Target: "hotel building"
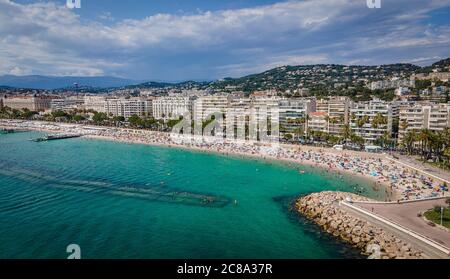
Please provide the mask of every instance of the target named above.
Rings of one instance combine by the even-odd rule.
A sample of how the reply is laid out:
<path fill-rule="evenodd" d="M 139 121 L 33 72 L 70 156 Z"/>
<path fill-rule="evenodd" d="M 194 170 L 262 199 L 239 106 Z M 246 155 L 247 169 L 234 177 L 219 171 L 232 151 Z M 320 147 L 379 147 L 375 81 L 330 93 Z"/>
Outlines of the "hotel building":
<path fill-rule="evenodd" d="M 48 96 L 42 96 L 35 95 L 31 96 L 3 96 L 3 105 L 12 109 L 19 109 L 17 110 L 27 109 L 31 111 L 45 111 L 51 107 L 51 102 L 52 98 Z"/>

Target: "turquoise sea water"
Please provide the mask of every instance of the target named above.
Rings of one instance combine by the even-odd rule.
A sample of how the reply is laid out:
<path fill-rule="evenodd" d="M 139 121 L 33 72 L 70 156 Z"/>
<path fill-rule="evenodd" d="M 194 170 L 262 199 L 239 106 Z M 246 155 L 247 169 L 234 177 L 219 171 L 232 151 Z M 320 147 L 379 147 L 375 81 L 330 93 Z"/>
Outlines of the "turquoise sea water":
<path fill-rule="evenodd" d="M 0 134 L 0 258 L 67 258 L 66 246 L 73 243 L 80 245 L 82 258 L 337 258 L 358 257 L 358 251 L 320 231 L 317 226 L 300 217 L 290 209 L 293 200 L 300 195 L 323 190 L 355 191 L 356 184 L 365 189 L 365 194 L 373 197 L 379 195 L 368 184 L 353 177 L 344 178 L 308 167 L 300 167 L 307 172 L 300 175 L 298 168 L 287 164 L 221 156 L 178 149 L 87 140 L 81 138 L 37 143 L 27 140 L 42 135 L 36 132 Z"/>

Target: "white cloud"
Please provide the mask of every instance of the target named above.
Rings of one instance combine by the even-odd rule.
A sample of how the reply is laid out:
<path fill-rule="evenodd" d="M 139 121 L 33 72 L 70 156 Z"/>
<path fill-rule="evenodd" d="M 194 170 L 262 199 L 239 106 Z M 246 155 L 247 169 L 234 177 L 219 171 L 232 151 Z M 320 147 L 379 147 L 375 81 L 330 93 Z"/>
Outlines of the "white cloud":
<path fill-rule="evenodd" d="M 218 67 L 219 73 L 221 73 L 221 76 L 227 76 L 238 77 L 252 73 L 256 73 L 261 72 L 277 67 L 289 65 L 297 65 L 318 64 L 325 63 L 330 59 L 324 54 L 319 55 L 308 55 L 302 56 L 290 55 L 286 55 L 270 57 L 266 57 L 264 60 L 258 61 L 245 62 L 236 64 L 231 64 Z"/>
<path fill-rule="evenodd" d="M 16 66 L 14 67 L 13 68 L 9 70 L 9 74 L 14 75 L 20 76 L 25 75 L 27 75 L 31 73 L 31 69 L 21 68 L 17 66 Z"/>
<path fill-rule="evenodd" d="M 0 74 L 22 69 L 29 73 L 60 75 L 100 75 L 112 73 L 121 73 L 129 76 L 139 74 L 146 77 L 145 70 L 154 73 L 167 64 L 162 57 L 180 59 L 178 63 L 171 61 L 170 66 L 185 67 L 182 57 L 204 56 L 203 72 L 196 74 L 208 78 L 224 75 L 240 75 L 285 64 L 295 64 L 355 61 L 369 61 L 365 56 L 377 51 L 406 50 L 416 49 L 410 55 L 410 59 L 425 56 L 446 56 L 445 45 L 450 43 L 450 26 L 429 27 L 419 21 L 427 17 L 429 12 L 450 4 L 450 0 L 431 1 L 409 0 L 383 0 L 383 9 L 369 10 L 364 0 L 322 0 L 288 1 L 275 4 L 242 9 L 214 11 L 199 11 L 193 14 L 180 13 L 151 15 L 143 19 L 113 20 L 110 13 L 106 12 L 98 16 L 99 21 L 83 19 L 73 11 L 53 2 L 38 2 L 34 4 L 18 4 L 9 0 L 0 0 L 0 61 Z M 416 53 L 430 48 L 439 49 L 434 55 Z M 171 77 L 170 79 L 191 78 L 189 70 L 184 77 Z M 169 77 L 155 76 L 154 79 Z"/>

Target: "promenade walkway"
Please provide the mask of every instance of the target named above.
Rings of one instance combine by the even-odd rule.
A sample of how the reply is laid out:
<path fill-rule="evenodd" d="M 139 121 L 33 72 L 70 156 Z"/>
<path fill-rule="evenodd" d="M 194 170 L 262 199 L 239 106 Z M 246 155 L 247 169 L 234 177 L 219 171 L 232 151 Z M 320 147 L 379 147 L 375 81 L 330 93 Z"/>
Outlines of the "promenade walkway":
<path fill-rule="evenodd" d="M 399 236 L 426 252 L 431 257 L 450 258 L 450 254 L 442 253 L 436 247 L 435 243 L 448 251 L 450 250 L 450 232 L 439 226 L 430 226 L 426 220 L 418 215 L 436 206 L 448 206 L 446 203 L 446 198 L 412 201 L 397 203 L 365 202 L 355 202 L 348 206 L 344 206 L 344 209 L 357 216 L 382 227 L 388 230 L 392 233 Z M 352 210 L 351 206 L 361 209 L 362 210 Z M 381 219 L 373 217 L 381 217 Z"/>

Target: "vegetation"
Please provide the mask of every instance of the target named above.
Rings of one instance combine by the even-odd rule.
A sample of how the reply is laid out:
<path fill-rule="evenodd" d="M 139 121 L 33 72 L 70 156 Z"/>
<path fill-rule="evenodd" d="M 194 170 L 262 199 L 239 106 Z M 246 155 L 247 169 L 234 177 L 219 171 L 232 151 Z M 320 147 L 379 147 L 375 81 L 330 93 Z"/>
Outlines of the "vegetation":
<path fill-rule="evenodd" d="M 411 130 L 406 133 L 400 143 L 400 148 L 404 149 L 409 155 L 420 155 L 422 159 L 427 162 L 434 162 L 439 166 L 445 168 L 450 168 L 450 128 L 446 128 L 445 130 L 436 132 L 428 129 L 423 129 L 419 131 Z"/>
<path fill-rule="evenodd" d="M 440 225 L 441 223 L 441 206 L 437 206 L 432 209 L 424 213 L 425 218 L 435 223 Z M 448 208 L 444 208 L 442 221 L 442 225 L 445 227 L 450 229 L 450 209 Z"/>

